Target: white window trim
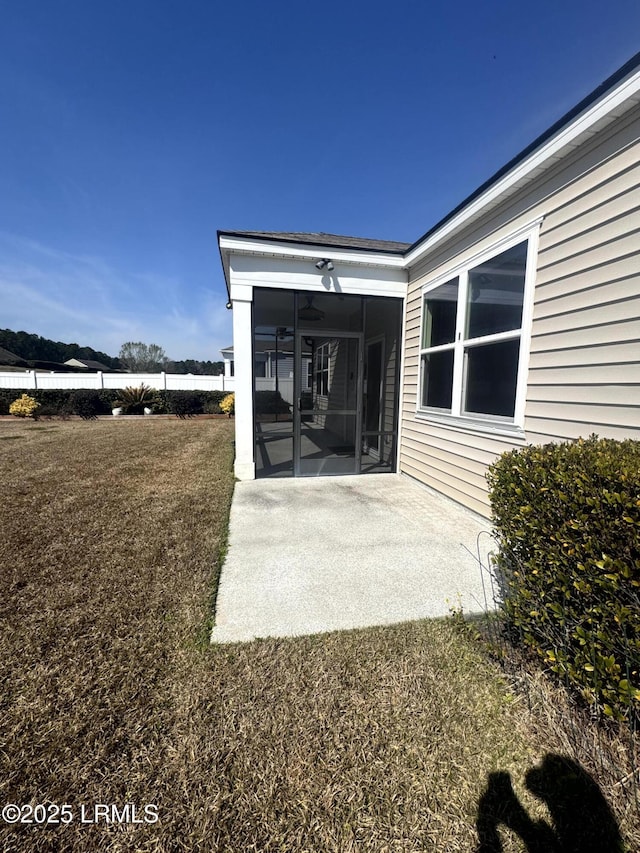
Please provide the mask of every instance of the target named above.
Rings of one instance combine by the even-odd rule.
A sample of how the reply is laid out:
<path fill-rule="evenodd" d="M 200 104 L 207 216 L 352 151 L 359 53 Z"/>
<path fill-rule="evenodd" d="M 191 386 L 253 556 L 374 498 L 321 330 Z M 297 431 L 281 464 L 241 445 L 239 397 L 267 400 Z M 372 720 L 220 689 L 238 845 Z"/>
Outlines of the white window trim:
<path fill-rule="evenodd" d="M 463 263 L 451 267 L 444 273 L 424 285 L 421 290 L 421 315 L 419 345 L 418 383 L 416 399 L 416 418 L 458 428 L 524 439 L 524 425 L 533 313 L 533 302 L 540 227 L 544 217 L 540 217 L 497 241 L 487 248 L 474 254 Z M 466 340 L 458 333 L 462 328 L 465 313 L 469 271 L 525 240 L 528 240 L 521 325 L 519 329 Z M 463 380 L 465 348 L 481 340 L 485 343 L 516 338 L 520 339 L 520 344 L 514 415 L 513 419 L 497 416 L 463 412 Z M 424 305 L 425 295 L 455 278 L 458 278 L 458 298 L 456 320 L 456 336 L 454 342 L 431 347 L 423 347 L 425 315 Z M 445 351 L 454 350 L 454 365 L 451 412 L 422 406 L 423 372 L 423 353 Z"/>

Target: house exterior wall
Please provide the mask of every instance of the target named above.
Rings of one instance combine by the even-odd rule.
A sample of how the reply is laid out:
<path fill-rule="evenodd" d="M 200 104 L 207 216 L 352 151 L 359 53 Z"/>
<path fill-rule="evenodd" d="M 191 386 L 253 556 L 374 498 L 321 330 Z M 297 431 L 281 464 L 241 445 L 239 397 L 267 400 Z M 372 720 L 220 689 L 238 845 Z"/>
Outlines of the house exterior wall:
<path fill-rule="evenodd" d="M 502 452 L 525 444 L 575 438 L 595 433 L 603 437 L 640 439 L 640 106 L 578 146 L 575 151 L 542 174 L 530 187 L 515 193 L 451 239 L 437 247 L 410 269 L 405 326 L 402 420 L 399 469 L 486 516 L 489 512 L 485 475 L 489 464 Z M 435 422 L 416 412 L 418 389 L 422 287 L 541 217 L 536 266 L 523 437 L 505 437 Z"/>
<path fill-rule="evenodd" d="M 334 270 L 330 273 L 317 271 L 312 258 L 298 259 L 232 254 L 229 261 L 232 291 L 231 295 L 233 300 L 233 286 L 240 285 L 311 292 L 385 296 L 404 296 L 407 277 L 406 271 L 399 268 L 390 268 L 364 262 L 359 265 L 342 263 L 334 259 Z"/>

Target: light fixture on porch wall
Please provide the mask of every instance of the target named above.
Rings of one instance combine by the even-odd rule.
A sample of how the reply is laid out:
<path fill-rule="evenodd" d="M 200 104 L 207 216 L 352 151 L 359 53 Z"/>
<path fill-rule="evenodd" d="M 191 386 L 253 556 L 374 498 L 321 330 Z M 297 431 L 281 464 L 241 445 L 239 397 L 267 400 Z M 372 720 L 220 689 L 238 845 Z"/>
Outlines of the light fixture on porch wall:
<path fill-rule="evenodd" d="M 298 310 L 298 319 L 303 321 L 316 322 L 324 319 L 325 313 L 319 309 L 313 306 L 313 295 L 306 295 L 306 305 Z"/>
<path fill-rule="evenodd" d="M 321 270 L 325 268 L 325 266 L 328 271 L 332 271 L 334 268 L 333 262 L 327 258 L 318 260 L 315 265 L 317 269 Z"/>

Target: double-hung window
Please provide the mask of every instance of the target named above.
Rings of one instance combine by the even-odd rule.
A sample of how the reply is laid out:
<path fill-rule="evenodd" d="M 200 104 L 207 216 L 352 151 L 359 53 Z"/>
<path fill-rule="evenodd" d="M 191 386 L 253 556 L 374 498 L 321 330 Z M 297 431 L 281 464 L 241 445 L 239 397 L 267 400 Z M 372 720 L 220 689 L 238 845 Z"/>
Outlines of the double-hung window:
<path fill-rule="evenodd" d="M 315 387 L 317 396 L 328 396 L 330 383 L 330 364 L 329 343 L 318 345 L 315 355 Z"/>
<path fill-rule="evenodd" d="M 518 409 L 522 394 L 523 321 L 527 314 L 527 293 L 529 244 L 531 236 L 497 253 L 480 258 L 479 262 L 460 269 L 446 279 L 425 287 L 423 293 L 420 359 L 420 384 L 418 410 L 428 415 L 475 420 L 479 422 L 518 425 Z"/>

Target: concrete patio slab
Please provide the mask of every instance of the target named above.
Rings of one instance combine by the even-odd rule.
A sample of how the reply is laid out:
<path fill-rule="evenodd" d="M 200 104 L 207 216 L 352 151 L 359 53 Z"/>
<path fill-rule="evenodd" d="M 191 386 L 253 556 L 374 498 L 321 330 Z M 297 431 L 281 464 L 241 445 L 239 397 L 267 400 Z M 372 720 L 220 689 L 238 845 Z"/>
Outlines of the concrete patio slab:
<path fill-rule="evenodd" d="M 491 545 L 488 521 L 402 475 L 378 475 L 244 481 L 236 484 L 231 511 L 228 553 L 221 572 L 212 642 L 224 643 L 270 636 L 282 637 L 385 624 L 446 615 L 452 607 L 461 606 L 466 613 L 480 612 L 485 606 L 480 572 L 476 557 L 479 542 L 483 559 Z"/>

